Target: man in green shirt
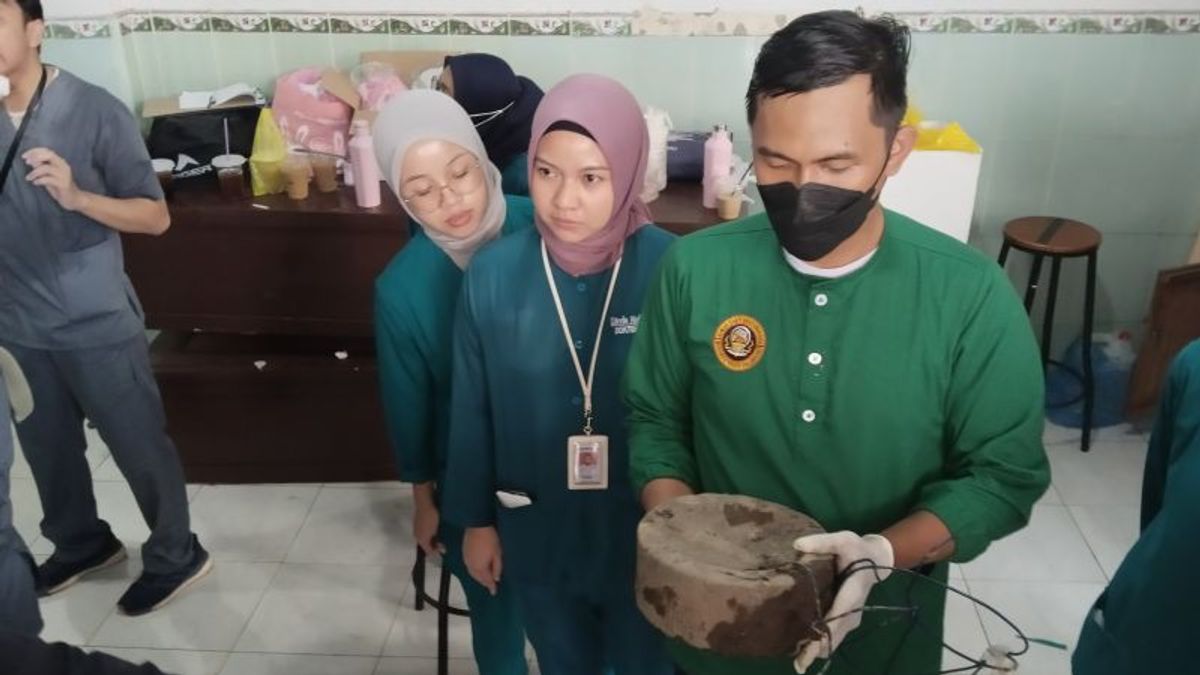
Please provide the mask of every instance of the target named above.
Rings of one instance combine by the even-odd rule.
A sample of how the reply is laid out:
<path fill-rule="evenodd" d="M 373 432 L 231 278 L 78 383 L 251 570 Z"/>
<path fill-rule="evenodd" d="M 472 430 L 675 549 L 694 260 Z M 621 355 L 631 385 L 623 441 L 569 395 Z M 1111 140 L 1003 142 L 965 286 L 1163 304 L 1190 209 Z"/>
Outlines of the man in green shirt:
<path fill-rule="evenodd" d="M 944 583 L 949 561 L 965 562 L 980 555 L 990 543 L 1024 526 L 1051 479 L 1042 441 L 1043 383 L 1037 348 L 1021 305 L 1001 269 L 983 254 L 877 204 L 884 180 L 899 171 L 915 141 L 915 130 L 899 126 L 906 106 L 907 30 L 888 19 L 867 20 L 851 12 L 826 12 L 800 17 L 768 40 L 757 59 L 747 98 L 756 173 L 766 213 L 684 238 L 669 251 L 650 292 L 626 373 L 625 400 L 631 412 L 631 472 L 647 510 L 694 491 L 746 494 L 788 506 L 815 517 L 831 534 L 796 541 L 798 550 L 834 554 L 841 572 L 855 563 L 909 569 Z M 940 671 L 945 593 L 927 579 L 879 570 L 846 575 L 827 616 L 828 638 L 799 646 L 794 670 L 805 672 L 918 675 Z M 702 652 L 675 642 L 672 655 L 688 675 L 792 673 L 791 659 L 751 661 Z M 865 605 L 916 608 L 914 613 L 857 611 Z"/>

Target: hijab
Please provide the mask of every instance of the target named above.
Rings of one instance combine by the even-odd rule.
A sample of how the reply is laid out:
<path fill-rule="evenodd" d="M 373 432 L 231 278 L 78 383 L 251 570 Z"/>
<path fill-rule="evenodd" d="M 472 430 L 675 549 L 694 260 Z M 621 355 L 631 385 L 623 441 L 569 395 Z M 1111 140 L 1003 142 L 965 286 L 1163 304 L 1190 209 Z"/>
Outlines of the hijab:
<path fill-rule="evenodd" d="M 411 219 L 421 225 L 426 235 L 463 270 L 481 247 L 499 236 L 506 217 L 506 202 L 502 192 L 500 172 L 488 158 L 484 145 L 465 111 L 449 96 L 433 90 L 411 90 L 396 95 L 380 111 L 374 123 L 372 132 L 377 160 L 384 178 Z M 425 225 L 404 201 L 400 193 L 402 164 L 409 149 L 419 143 L 433 140 L 450 142 L 462 147 L 475 156 L 484 174 L 488 195 L 488 202 L 477 229 L 466 237 L 460 238 L 445 234 Z"/>
<path fill-rule="evenodd" d="M 597 143 L 608 161 L 612 174 L 611 184 L 614 191 L 614 208 L 606 227 L 581 242 L 569 243 L 559 239 L 538 216 L 536 224 L 554 262 L 573 277 L 594 274 L 611 267 L 622 254 L 625 240 L 653 219 L 641 196 L 648 156 L 648 132 L 640 106 L 632 94 L 616 81 L 601 75 L 581 74 L 567 78 L 547 92 L 534 117 L 529 151 L 532 183 L 536 151 L 541 138 L 556 126 L 579 125 Z"/>
<path fill-rule="evenodd" d="M 451 69 L 454 85 L 454 97 L 467 112 L 475 124 L 491 159 L 499 167 L 504 168 L 516 157 L 526 151 L 529 143 L 533 115 L 543 97 L 543 91 L 530 79 L 515 74 L 509 64 L 497 56 L 477 53 L 449 56 L 445 60 L 445 66 Z"/>

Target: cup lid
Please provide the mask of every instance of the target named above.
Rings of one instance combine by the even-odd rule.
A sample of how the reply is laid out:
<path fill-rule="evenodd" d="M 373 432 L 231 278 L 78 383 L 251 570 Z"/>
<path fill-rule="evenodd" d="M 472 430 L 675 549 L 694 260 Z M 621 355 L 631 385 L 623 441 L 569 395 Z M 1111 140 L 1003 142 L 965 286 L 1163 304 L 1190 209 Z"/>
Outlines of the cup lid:
<path fill-rule="evenodd" d="M 231 168 L 238 168 L 242 166 L 246 163 L 246 157 L 236 154 L 230 154 L 228 155 L 218 155 L 211 160 L 212 167 L 220 169 Z"/>

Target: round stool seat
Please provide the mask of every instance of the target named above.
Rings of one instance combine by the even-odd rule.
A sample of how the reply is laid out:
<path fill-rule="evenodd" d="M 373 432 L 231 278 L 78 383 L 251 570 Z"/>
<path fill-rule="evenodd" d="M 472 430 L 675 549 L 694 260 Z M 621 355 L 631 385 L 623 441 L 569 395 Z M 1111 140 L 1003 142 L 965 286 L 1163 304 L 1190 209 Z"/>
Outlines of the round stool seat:
<path fill-rule="evenodd" d="M 1015 219 L 1007 223 L 1004 228 L 1005 239 L 1011 246 L 1032 253 L 1064 257 L 1082 256 L 1092 252 L 1099 248 L 1103 237 L 1096 228 L 1078 221 L 1060 218 L 1038 216 Z"/>

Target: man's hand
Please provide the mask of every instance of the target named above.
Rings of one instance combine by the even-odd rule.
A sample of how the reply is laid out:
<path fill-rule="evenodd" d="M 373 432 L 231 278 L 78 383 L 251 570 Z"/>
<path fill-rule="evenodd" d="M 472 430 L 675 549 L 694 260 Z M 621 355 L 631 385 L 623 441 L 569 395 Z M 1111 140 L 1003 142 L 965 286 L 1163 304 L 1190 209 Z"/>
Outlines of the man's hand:
<path fill-rule="evenodd" d="M 88 194 L 79 189 L 74 180 L 72 169 L 66 161 L 50 149 L 40 147 L 29 150 L 21 156 L 31 170 L 25 179 L 34 185 L 45 188 L 56 202 L 66 211 L 77 211 L 82 210 Z"/>
<path fill-rule="evenodd" d="M 496 528 L 490 527 L 467 528 L 464 538 L 463 550 L 464 561 L 472 578 L 487 589 L 494 596 L 497 592 L 502 572 L 502 553 L 500 540 Z"/>
<path fill-rule="evenodd" d="M 828 659 L 849 633 L 858 628 L 862 621 L 862 610 L 874 585 L 886 579 L 891 573 L 890 569 L 894 563 L 894 553 L 891 543 L 883 536 L 871 534 L 863 536 L 847 531 L 802 537 L 794 541 L 794 549 L 805 554 L 834 555 L 839 576 L 851 571 L 844 579 L 829 610 L 825 614 L 826 634 L 804 645 L 794 663 L 796 673 L 805 673 L 817 658 Z"/>
<path fill-rule="evenodd" d="M 63 209 L 79 213 L 103 225 L 122 233 L 160 235 L 166 232 L 170 225 L 170 214 L 165 201 L 146 198 L 114 198 L 81 190 L 75 183 L 71 166 L 53 151 L 43 147 L 27 151 L 21 158 L 33 169 L 27 176 L 28 182 L 46 189 L 51 196 Z"/>
<path fill-rule="evenodd" d="M 660 478 L 648 482 L 642 491 L 642 501 L 644 509 L 647 513 L 661 505 L 676 498 L 695 494 L 694 490 L 686 483 L 680 480 L 672 478 Z"/>

